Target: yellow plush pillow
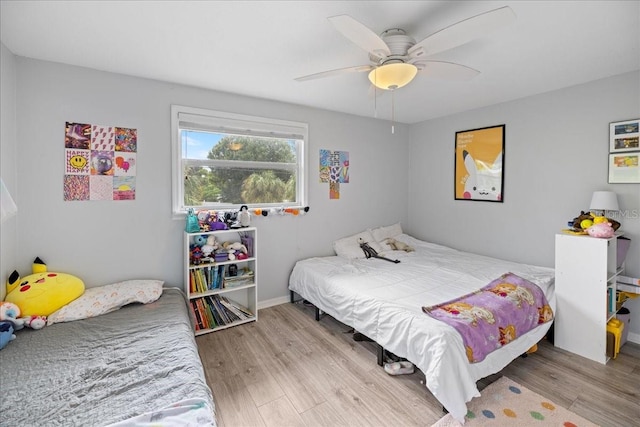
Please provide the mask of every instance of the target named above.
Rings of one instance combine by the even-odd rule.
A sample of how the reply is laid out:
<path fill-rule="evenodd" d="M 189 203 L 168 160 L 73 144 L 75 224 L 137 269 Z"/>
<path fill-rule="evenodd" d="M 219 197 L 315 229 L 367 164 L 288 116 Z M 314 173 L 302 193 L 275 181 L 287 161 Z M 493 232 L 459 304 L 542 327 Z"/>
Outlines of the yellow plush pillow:
<path fill-rule="evenodd" d="M 21 278 L 17 270 L 11 274 L 7 283 L 7 294 L 4 301 L 12 302 L 20 308 L 21 316 L 47 316 L 79 297 L 85 291 L 84 282 L 77 277 L 66 273 L 47 272 L 45 264 L 37 257 L 33 266 L 33 274 Z"/>

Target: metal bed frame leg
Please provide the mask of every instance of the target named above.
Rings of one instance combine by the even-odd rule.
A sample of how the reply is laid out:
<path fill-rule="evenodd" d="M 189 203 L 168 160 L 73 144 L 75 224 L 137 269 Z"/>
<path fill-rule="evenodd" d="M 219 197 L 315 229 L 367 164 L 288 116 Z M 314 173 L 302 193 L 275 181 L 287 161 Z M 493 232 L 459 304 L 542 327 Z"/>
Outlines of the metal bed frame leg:
<path fill-rule="evenodd" d="M 379 366 L 383 366 L 384 362 L 384 355 L 385 351 L 383 347 L 380 345 L 376 343 L 377 351 L 377 363 Z"/>

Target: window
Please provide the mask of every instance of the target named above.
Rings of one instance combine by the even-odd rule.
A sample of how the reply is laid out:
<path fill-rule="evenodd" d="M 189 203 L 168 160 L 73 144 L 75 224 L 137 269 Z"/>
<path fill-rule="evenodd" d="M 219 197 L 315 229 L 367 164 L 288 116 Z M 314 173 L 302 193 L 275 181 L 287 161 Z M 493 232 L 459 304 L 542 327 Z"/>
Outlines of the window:
<path fill-rule="evenodd" d="M 243 205 L 253 208 L 286 207 L 302 207 L 306 205 L 305 152 L 305 142 L 308 138 L 308 124 L 172 105 L 173 202 L 173 215 L 183 214 L 188 208 L 217 210 L 236 209 Z"/>

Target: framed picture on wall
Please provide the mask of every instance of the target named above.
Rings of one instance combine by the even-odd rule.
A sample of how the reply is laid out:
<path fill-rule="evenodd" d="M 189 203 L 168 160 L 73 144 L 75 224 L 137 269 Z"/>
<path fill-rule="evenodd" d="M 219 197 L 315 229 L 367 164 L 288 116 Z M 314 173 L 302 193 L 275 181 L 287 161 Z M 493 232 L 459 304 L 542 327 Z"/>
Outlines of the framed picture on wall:
<path fill-rule="evenodd" d="M 609 155 L 609 183 L 640 183 L 640 151 L 635 152 L 611 153 Z"/>
<path fill-rule="evenodd" d="M 640 151 L 640 119 L 630 120 L 610 123 L 610 153 L 634 151 Z"/>
<path fill-rule="evenodd" d="M 455 200 L 469 200 L 499 202 L 503 202 L 505 129 L 505 124 L 495 126 L 456 132 L 455 139 L 454 190 Z"/>

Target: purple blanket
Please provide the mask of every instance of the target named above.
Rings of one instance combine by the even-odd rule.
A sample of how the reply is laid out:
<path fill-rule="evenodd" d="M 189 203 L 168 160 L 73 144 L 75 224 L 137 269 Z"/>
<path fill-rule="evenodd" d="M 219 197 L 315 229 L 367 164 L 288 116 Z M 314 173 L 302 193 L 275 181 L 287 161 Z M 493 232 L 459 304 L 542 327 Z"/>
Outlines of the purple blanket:
<path fill-rule="evenodd" d="M 553 319 L 553 313 L 542 290 L 535 284 L 512 273 L 506 273 L 484 287 L 472 293 L 451 301 L 434 306 L 422 308 L 425 313 L 454 327 L 462 336 L 468 359 L 470 363 L 480 362 L 491 352 L 505 345 L 534 328 Z"/>

